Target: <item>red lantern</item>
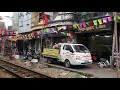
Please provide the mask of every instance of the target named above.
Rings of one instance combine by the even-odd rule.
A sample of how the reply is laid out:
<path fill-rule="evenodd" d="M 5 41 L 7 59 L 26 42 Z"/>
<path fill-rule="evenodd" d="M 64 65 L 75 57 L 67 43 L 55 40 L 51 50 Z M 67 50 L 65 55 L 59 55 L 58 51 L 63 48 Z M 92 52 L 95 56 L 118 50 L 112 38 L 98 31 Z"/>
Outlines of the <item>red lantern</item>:
<path fill-rule="evenodd" d="M 48 21 L 47 17 L 46 12 L 42 13 L 44 14 L 43 18 L 44 16 L 45 25 L 48 26 Z"/>

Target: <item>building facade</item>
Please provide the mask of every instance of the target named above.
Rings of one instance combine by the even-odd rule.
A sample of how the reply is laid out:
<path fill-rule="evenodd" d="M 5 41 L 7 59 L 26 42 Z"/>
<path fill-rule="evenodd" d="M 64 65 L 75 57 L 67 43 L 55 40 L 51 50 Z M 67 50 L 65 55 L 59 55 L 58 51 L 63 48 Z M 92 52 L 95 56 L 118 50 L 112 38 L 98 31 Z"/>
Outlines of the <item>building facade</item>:
<path fill-rule="evenodd" d="M 12 21 L 13 21 L 12 24 L 12 28 L 16 34 L 18 34 L 19 28 L 19 24 L 18 20 L 20 20 L 18 18 L 19 12 L 13 12 Z"/>
<path fill-rule="evenodd" d="M 32 24 L 31 29 L 34 33 L 34 31 L 38 31 L 42 30 L 45 26 L 45 23 L 43 17 L 43 12 L 32 12 L 32 22 L 31 20 Z M 31 46 L 35 48 L 35 51 L 41 50 L 40 49 L 42 43 L 41 42 L 41 38 L 35 38 L 31 40 Z"/>
<path fill-rule="evenodd" d="M 113 36 L 114 33 L 113 32 L 114 30 L 113 25 L 114 27 L 113 16 L 112 12 L 46 12 L 46 15 L 48 19 L 48 25 L 45 25 L 45 22 L 43 18 L 44 15 L 43 12 L 31 12 L 30 16 L 28 12 L 19 12 L 19 33 L 35 32 L 39 31 L 43 33 L 38 35 L 40 35 L 40 37 L 38 38 L 34 38 L 28 41 L 30 45 L 30 46 L 35 47 L 36 51 L 40 49 L 44 46 L 45 47 L 51 47 L 56 43 L 66 42 L 73 43 L 74 40 L 74 43 L 84 44 L 89 49 L 92 54 L 96 54 L 97 55 L 97 59 L 95 61 L 100 58 L 102 57 L 103 58 L 110 59 L 110 57 L 112 54 Z M 29 20 L 27 21 L 29 22 L 25 21 L 31 17 L 33 19 Z M 50 31 L 52 28 L 53 32 Z M 65 29 L 62 27 L 66 27 Z M 92 25 L 91 23 L 92 21 Z"/>
<path fill-rule="evenodd" d="M 0 27 L 1 31 L 0 38 L 0 53 L 3 54 L 4 54 L 4 44 L 5 40 L 2 35 L 3 35 L 4 32 L 5 22 L 0 22 Z"/>
<path fill-rule="evenodd" d="M 113 13 L 111 12 L 78 12 L 76 13 L 77 15 L 79 24 L 83 24 L 83 25 L 82 29 L 81 26 L 78 31 L 79 32 L 75 32 L 76 34 L 78 44 L 79 43 L 81 43 L 88 47 L 88 48 L 92 54 L 97 56 L 96 60 L 93 61 L 95 61 L 100 59 L 101 58 L 105 58 L 109 60 L 110 60 L 110 56 L 112 56 L 112 52 L 113 36 L 113 30 L 114 32 L 113 23 Z M 89 26 L 83 26 L 85 25 L 82 23 L 86 23 L 86 25 L 87 25 L 88 22 L 90 22 L 93 21 L 93 26 L 89 25 Z M 110 21 L 111 19 L 110 23 L 108 18 L 111 18 Z M 96 25 L 95 23 L 96 20 Z"/>
<path fill-rule="evenodd" d="M 31 18 L 31 12 L 19 12 L 19 16 L 18 14 L 19 18 L 19 28 L 18 32 L 20 33 L 24 33 L 32 31 L 31 30 L 31 20 L 32 16 Z"/>
<path fill-rule="evenodd" d="M 13 18 L 12 22 L 13 20 L 12 27 L 15 32 L 15 34 L 25 34 L 31 32 L 31 18 L 32 20 L 31 14 L 32 16 L 31 12 L 15 12 L 14 11 L 13 16 L 12 20 Z M 25 45 L 29 45 L 28 42 L 29 44 L 28 40 L 24 39 L 23 40 L 19 40 L 17 41 L 18 47 L 18 52 L 23 54 L 24 51 L 27 46 Z"/>
<path fill-rule="evenodd" d="M 46 27 L 44 19 L 44 13 L 42 12 L 33 12 L 32 15 L 32 31 L 40 31 L 40 30 L 44 31 L 46 29 L 53 28 L 57 28 L 57 26 L 64 25 L 72 25 L 74 23 L 73 14 L 74 13 L 68 12 L 64 13 L 60 12 L 46 12 L 46 15 L 48 20 L 48 24 Z M 44 33 L 43 38 L 42 36 L 42 41 L 41 38 L 34 40 L 35 44 L 34 46 L 36 47 L 36 50 L 40 49 L 40 44 L 41 44 L 47 47 L 47 46 L 51 46 L 50 47 L 54 45 L 54 43 L 58 43 L 62 41 L 66 41 L 67 40 L 63 40 L 67 38 L 66 36 L 61 34 L 51 33 L 47 34 L 49 33 Z"/>
<path fill-rule="evenodd" d="M 4 31 L 5 23 L 6 22 L 0 22 L 0 27 L 2 31 Z"/>

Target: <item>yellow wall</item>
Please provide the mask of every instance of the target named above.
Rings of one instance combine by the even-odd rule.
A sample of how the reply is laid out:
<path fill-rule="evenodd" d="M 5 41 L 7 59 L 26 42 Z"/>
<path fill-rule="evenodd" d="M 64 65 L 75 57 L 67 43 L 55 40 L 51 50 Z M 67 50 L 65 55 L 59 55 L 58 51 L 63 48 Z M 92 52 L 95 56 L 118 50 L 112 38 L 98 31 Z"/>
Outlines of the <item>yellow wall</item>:
<path fill-rule="evenodd" d="M 32 12 L 32 21 L 34 24 L 35 25 L 32 24 L 32 28 L 31 26 L 32 30 L 41 29 L 43 28 L 44 24 L 45 23 L 43 19 L 42 18 L 39 23 L 39 19 L 39 12 Z"/>

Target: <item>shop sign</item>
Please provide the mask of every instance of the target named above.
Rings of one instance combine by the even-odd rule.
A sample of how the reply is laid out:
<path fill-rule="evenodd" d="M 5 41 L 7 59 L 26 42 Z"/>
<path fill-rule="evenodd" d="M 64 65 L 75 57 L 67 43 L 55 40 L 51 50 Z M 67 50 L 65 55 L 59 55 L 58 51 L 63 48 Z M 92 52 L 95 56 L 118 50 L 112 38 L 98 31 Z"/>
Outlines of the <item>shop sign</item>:
<path fill-rule="evenodd" d="M 105 23 L 107 24 L 97 25 L 91 26 L 84 28 L 79 28 L 79 31 L 85 31 L 98 30 L 110 30 L 111 28 L 111 23 Z"/>
<path fill-rule="evenodd" d="M 59 20 L 59 22 L 49 23 L 48 26 L 49 27 L 60 25 L 70 25 L 74 23 L 70 21 L 68 21 L 60 22 Z"/>

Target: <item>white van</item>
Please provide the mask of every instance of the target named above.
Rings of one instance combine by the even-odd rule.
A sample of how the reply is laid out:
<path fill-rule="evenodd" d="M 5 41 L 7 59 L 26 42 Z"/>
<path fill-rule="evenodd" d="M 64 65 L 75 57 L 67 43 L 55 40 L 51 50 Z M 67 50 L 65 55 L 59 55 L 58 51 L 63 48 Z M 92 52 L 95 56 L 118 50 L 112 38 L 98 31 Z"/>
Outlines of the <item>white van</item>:
<path fill-rule="evenodd" d="M 70 67 L 72 65 L 83 65 L 92 64 L 92 59 L 90 51 L 86 48 L 87 47 L 82 44 L 77 44 L 63 43 L 59 43 L 58 46 L 58 50 L 57 48 L 54 55 L 54 51 L 52 51 L 56 49 L 49 49 L 46 51 L 49 53 L 44 53 L 44 49 L 43 52 L 43 56 L 47 58 L 48 63 L 51 63 L 52 61 L 57 59 L 59 61 L 64 63 L 65 65 L 65 67 Z M 54 56 L 55 55 L 57 56 Z"/>

